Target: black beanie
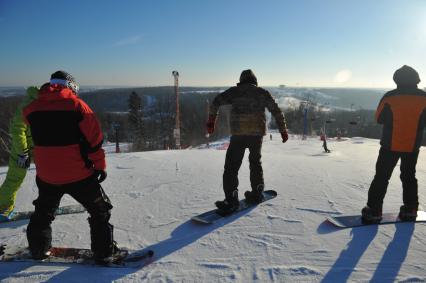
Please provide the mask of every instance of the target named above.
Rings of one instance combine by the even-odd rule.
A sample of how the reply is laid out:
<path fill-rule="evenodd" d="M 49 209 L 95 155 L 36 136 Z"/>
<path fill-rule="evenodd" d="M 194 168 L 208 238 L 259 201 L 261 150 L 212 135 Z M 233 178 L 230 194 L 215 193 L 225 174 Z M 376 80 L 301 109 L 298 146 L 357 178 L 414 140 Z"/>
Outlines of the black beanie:
<path fill-rule="evenodd" d="M 416 70 L 415 71 L 412 67 L 405 65 L 399 69 L 394 72 L 393 78 L 394 82 L 400 87 L 409 87 L 418 86 L 416 85 L 420 82 L 420 78 L 419 75 Z"/>
<path fill-rule="evenodd" d="M 253 84 L 257 86 L 258 85 L 256 76 L 255 75 L 251 69 L 243 70 L 240 76 L 240 84 L 246 83 Z"/>
<path fill-rule="evenodd" d="M 77 94 L 79 90 L 79 87 L 76 81 L 73 76 L 66 72 L 59 70 L 61 71 L 57 71 L 51 75 L 50 81 L 50 85 L 57 84 L 65 86 L 73 91 Z"/>

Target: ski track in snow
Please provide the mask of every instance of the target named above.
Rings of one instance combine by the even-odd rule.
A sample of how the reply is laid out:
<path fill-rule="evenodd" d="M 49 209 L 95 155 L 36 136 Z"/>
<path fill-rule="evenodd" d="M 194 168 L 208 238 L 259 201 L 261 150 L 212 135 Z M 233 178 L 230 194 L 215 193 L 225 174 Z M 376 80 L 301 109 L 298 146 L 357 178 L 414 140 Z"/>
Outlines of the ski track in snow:
<path fill-rule="evenodd" d="M 398 283 L 421 283 L 426 282 L 426 278 L 424 276 L 423 278 L 417 277 L 412 277 L 398 281 Z"/>
<path fill-rule="evenodd" d="M 334 211 L 330 211 L 318 209 L 306 208 L 304 208 L 296 207 L 296 209 L 303 211 L 311 212 L 316 213 L 330 215 L 341 215 L 342 213 Z"/>
<path fill-rule="evenodd" d="M 232 270 L 233 268 L 233 266 L 228 264 L 217 263 L 211 262 L 207 262 L 209 263 L 199 263 L 200 266 L 205 267 L 212 269 L 228 269 Z"/>
<path fill-rule="evenodd" d="M 295 280 L 292 282 L 302 282 L 308 280 L 312 280 L 312 277 L 317 277 L 321 274 L 317 271 L 308 267 L 298 266 L 291 267 L 285 266 L 273 266 L 275 267 L 262 268 L 261 271 L 267 274 L 268 278 L 271 282 L 286 282 L 285 277 L 291 280 Z M 303 278 L 307 276 L 309 278 Z"/>
<path fill-rule="evenodd" d="M 273 220 L 277 219 L 281 220 L 285 222 L 292 223 L 303 223 L 303 221 L 299 220 L 291 219 L 287 219 L 283 217 L 275 215 L 267 215 L 267 218 L 271 220 Z"/>
<path fill-rule="evenodd" d="M 72 265 L 55 265 L 39 263 L 0 263 L 0 282 L 7 282 L 205 282 L 317 282 L 324 283 L 347 282 L 426 282 L 426 269 L 423 262 L 426 251 L 426 224 L 404 224 L 363 227 L 352 229 L 337 229 L 325 220 L 327 216 L 357 213 L 365 205 L 368 189 L 373 176 L 379 145 L 377 140 L 355 138 L 339 142 L 330 141 L 331 154 L 322 153 L 322 144 L 317 138 L 304 140 L 292 136 L 286 144 L 282 144 L 278 133 L 273 133 L 273 141 L 265 138 L 262 153 L 266 189 L 274 189 L 279 193 L 276 198 L 237 215 L 225 218 L 212 225 L 201 225 L 191 222 L 190 217 L 214 208 L 214 201 L 223 199 L 222 178 L 226 150 L 202 149 L 116 154 L 107 154 L 108 177 L 102 185 L 113 203 L 111 222 L 115 227 L 114 234 L 119 245 L 136 251 L 148 248 L 155 250 L 153 262 L 143 268 L 108 268 Z M 57 217 L 52 225 L 54 245 L 90 248 L 90 236 L 86 213 Z M 12 245 L 26 245 L 26 221 L 0 224 L 0 242 Z M 17 210 L 33 209 L 32 201 L 37 197 L 37 188 L 34 183 L 35 171 L 32 165 L 17 198 Z M 392 211 L 399 208 L 402 196 L 399 172 L 395 168 L 385 201 L 385 210 Z M 420 188 L 426 181 L 426 162 L 421 151 L 417 168 L 420 202 L 425 202 L 426 192 Z M 247 152 L 239 173 L 240 199 L 250 186 Z M 65 197 L 61 205 L 76 203 L 71 197 Z M 0 182 L 4 180 L 7 169 L 3 166 L 0 170 Z"/>

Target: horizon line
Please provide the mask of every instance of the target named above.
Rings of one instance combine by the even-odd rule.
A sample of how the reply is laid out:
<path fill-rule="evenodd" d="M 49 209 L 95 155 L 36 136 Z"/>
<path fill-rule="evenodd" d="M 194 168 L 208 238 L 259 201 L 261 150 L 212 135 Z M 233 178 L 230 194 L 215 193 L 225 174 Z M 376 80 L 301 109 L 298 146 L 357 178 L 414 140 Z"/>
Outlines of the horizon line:
<path fill-rule="evenodd" d="M 321 88 L 332 89 L 388 89 L 396 88 L 396 84 L 394 87 L 379 86 L 381 87 L 373 86 L 329 86 L 295 85 L 259 85 L 259 87 L 266 88 L 276 88 L 280 89 L 293 88 L 312 88 L 317 89 Z M 174 87 L 174 85 L 80 85 L 80 88 L 101 88 L 105 89 L 112 88 L 110 89 L 117 88 L 142 88 L 165 87 Z M 190 87 L 191 88 L 229 88 L 235 85 L 227 85 L 229 86 L 224 85 L 220 86 L 188 85 L 179 85 L 180 88 Z M 0 88 L 26 88 L 33 85 L 7 85 L 5 86 L 0 86 Z M 419 89 L 422 89 L 423 87 L 418 86 Z"/>

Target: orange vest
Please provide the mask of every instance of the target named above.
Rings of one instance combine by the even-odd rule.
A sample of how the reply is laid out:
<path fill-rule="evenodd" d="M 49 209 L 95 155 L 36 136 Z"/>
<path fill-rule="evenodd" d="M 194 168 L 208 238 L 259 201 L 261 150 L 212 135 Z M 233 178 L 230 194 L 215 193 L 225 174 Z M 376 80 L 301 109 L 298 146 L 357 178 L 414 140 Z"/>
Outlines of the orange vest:
<path fill-rule="evenodd" d="M 424 126 L 424 122 L 426 119 L 426 92 L 416 88 L 414 89 L 398 89 L 388 92 L 382 99 L 376 111 L 376 121 L 384 125 L 382 134 L 381 145 L 392 151 L 403 152 L 412 152 L 418 150 L 421 144 Z"/>

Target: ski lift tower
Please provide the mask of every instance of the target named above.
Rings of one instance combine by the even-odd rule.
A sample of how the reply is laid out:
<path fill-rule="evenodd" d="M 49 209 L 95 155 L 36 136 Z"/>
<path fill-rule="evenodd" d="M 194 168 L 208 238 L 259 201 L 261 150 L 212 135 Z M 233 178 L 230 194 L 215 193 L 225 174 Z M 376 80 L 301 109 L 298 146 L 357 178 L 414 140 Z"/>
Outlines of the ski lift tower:
<path fill-rule="evenodd" d="M 308 112 L 310 105 L 310 96 L 308 96 L 306 100 L 302 102 L 304 106 L 303 113 L 303 131 L 302 140 L 306 140 L 308 133 Z"/>
<path fill-rule="evenodd" d="M 178 71 L 173 71 L 172 74 L 174 78 L 174 87 L 176 98 L 176 116 L 175 118 L 176 122 L 174 132 L 173 132 L 176 144 L 176 148 L 179 149 L 181 149 L 180 130 L 180 119 L 179 100 L 179 83 L 178 78 L 179 80 L 179 75 Z"/>

